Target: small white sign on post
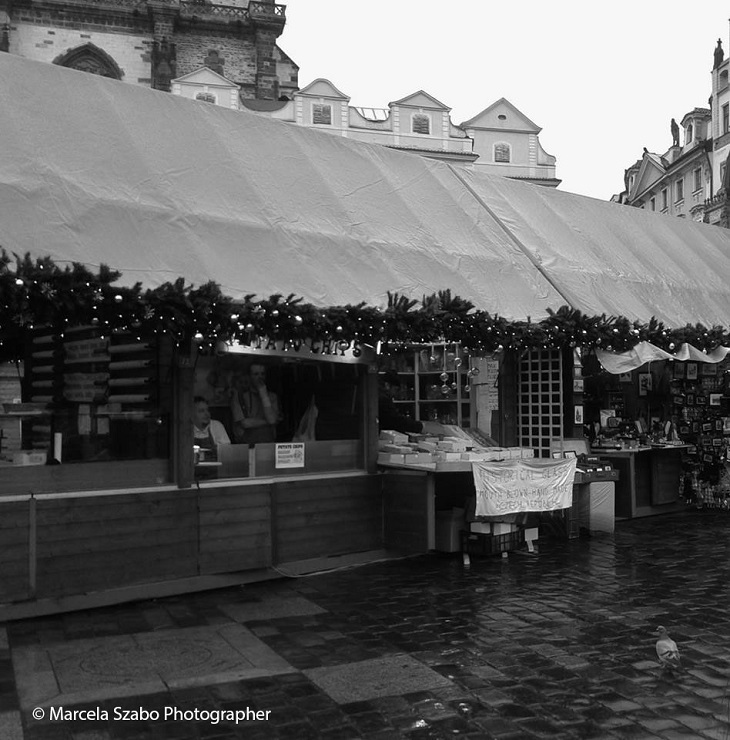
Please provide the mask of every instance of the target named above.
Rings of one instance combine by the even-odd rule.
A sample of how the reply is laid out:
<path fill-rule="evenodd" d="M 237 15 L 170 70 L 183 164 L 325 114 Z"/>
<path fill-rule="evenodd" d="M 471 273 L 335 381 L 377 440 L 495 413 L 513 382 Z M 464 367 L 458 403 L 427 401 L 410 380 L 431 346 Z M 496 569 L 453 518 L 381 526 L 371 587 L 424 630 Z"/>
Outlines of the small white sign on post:
<path fill-rule="evenodd" d="M 572 505 L 572 488 L 578 459 L 574 457 L 569 459 L 559 460 L 518 459 L 501 462 L 476 462 L 472 464 L 476 495 L 476 516 L 495 516 L 530 511 L 537 512 L 567 508 Z"/>
<path fill-rule="evenodd" d="M 275 468 L 303 468 L 305 465 L 305 443 L 277 443 L 275 450 Z"/>

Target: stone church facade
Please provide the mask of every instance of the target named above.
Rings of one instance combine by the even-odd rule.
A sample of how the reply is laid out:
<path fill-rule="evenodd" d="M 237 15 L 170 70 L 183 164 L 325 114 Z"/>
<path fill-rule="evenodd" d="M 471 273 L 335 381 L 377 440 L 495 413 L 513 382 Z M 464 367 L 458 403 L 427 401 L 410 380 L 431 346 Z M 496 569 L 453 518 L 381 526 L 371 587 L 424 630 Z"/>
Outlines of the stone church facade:
<path fill-rule="evenodd" d="M 276 45 L 286 23 L 285 6 L 266 0 L 227 5 L 198 0 L 76 0 L 72 3 L 61 0 L 0 0 L 0 50 L 38 61 L 53 63 L 169 92 L 172 80 L 205 66 L 237 84 L 242 99 L 276 100 L 289 97 L 298 87 L 298 66 Z"/>

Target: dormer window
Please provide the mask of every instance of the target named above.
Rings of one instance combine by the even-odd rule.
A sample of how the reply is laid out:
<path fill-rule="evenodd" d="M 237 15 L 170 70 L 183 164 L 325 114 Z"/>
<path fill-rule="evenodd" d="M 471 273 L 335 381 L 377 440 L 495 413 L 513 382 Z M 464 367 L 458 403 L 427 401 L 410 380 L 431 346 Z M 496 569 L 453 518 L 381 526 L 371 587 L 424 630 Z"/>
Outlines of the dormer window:
<path fill-rule="evenodd" d="M 689 144 L 693 141 L 694 133 L 693 124 L 691 123 L 687 125 L 685 132 L 685 145 Z"/>
<path fill-rule="evenodd" d="M 498 143 L 494 145 L 494 162 L 505 163 L 509 163 L 511 160 L 511 149 L 509 144 L 505 143 Z"/>
<path fill-rule="evenodd" d="M 412 133 L 427 135 L 430 135 L 430 118 L 428 115 L 421 113 L 417 113 L 412 116 Z"/>
<path fill-rule="evenodd" d="M 208 92 L 200 92 L 196 94 L 195 99 L 199 101 L 213 104 L 217 104 L 217 100 L 216 96 L 212 93 Z"/>
<path fill-rule="evenodd" d="M 312 107 L 312 121 L 314 125 L 332 125 L 332 107 L 330 104 L 316 103 Z"/>

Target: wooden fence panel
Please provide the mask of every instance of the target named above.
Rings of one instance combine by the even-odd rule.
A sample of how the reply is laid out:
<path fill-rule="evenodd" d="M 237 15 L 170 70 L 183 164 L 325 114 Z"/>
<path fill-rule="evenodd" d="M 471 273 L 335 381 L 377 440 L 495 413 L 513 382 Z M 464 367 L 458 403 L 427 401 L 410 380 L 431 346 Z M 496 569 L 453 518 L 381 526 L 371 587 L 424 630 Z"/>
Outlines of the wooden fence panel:
<path fill-rule="evenodd" d="M 382 547 L 382 500 L 380 475 L 364 475 L 355 477 L 306 480 L 274 484 L 275 558 L 280 563 L 333 555 L 366 551 Z"/>
<path fill-rule="evenodd" d="M 11 602 L 27 598 L 29 594 L 29 545 L 30 523 L 30 501 L 4 501 L 0 498 L 0 602 Z"/>
<path fill-rule="evenodd" d="M 268 567 L 272 564 L 271 549 L 271 484 L 263 484 L 224 488 L 201 489 L 199 497 L 200 547 L 200 574 L 210 574 Z"/>
<path fill-rule="evenodd" d="M 37 508 L 37 594 L 39 598 L 75 594 L 197 575 L 198 545 L 196 491 L 170 491 L 155 493 L 149 491 L 138 494 L 38 499 Z"/>

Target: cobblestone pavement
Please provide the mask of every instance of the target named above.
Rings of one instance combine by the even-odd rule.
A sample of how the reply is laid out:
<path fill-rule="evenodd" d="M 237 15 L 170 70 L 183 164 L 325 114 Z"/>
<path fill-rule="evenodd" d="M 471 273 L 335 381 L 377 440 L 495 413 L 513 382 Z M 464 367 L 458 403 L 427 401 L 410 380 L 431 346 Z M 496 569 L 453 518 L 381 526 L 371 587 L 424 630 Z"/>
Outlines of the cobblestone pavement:
<path fill-rule="evenodd" d="M 0 628 L 0 739 L 9 740 L 209 739 L 408 738 L 570 739 L 575 738 L 730 738 L 730 517 L 727 513 L 691 512 L 618 523 L 616 535 L 539 542 L 538 552 L 474 560 L 465 567 L 460 557 L 428 556 L 386 562 L 314 576 L 9 623 Z M 653 629 L 663 623 L 680 646 L 684 666 L 676 675 L 661 670 L 655 658 Z"/>

